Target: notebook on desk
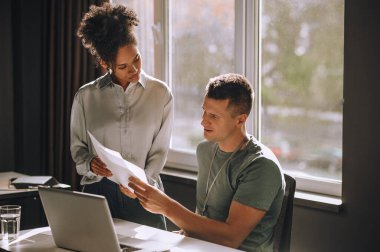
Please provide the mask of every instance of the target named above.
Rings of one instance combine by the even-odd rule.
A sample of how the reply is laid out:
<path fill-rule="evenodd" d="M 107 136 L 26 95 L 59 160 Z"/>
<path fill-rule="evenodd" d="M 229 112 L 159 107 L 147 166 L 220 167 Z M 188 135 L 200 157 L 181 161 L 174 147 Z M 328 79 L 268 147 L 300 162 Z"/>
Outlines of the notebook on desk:
<path fill-rule="evenodd" d="M 114 227 L 113 221 L 110 213 L 106 199 L 102 196 L 72 191 L 47 188 L 39 188 L 39 193 L 55 244 L 59 247 L 77 251 L 105 252 L 136 251 L 140 250 L 147 251 L 165 251 L 170 249 L 170 245 L 154 241 L 146 241 L 137 239 L 130 237 L 126 237 L 128 242 L 120 243 Z"/>

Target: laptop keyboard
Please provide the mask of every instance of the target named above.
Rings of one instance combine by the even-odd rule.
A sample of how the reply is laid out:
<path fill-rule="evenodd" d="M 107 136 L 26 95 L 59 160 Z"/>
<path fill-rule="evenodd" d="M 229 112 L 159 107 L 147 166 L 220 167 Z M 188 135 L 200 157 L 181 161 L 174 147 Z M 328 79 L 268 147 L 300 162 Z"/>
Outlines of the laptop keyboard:
<path fill-rule="evenodd" d="M 120 244 L 121 252 L 129 252 L 141 250 L 141 248 L 138 248 L 126 245 L 127 244 Z"/>
<path fill-rule="evenodd" d="M 139 239 L 118 234 L 119 244 L 121 252 L 139 251 L 150 252 L 169 252 L 172 245 L 163 243 L 158 241 L 153 241 Z"/>

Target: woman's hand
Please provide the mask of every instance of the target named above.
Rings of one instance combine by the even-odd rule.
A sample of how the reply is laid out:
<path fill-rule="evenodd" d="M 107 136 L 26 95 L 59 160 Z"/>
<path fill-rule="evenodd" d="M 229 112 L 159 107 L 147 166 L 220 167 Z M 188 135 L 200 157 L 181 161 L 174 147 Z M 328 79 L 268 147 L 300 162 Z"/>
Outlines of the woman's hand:
<path fill-rule="evenodd" d="M 90 168 L 93 173 L 99 176 L 108 177 L 112 176 L 112 172 L 108 169 L 107 168 L 106 164 L 102 162 L 100 158 L 99 157 L 95 157 L 91 160 L 90 164 Z"/>
<path fill-rule="evenodd" d="M 165 215 L 165 214 L 170 207 L 172 200 L 165 194 L 155 187 L 145 183 L 142 181 L 134 177 L 130 177 L 128 186 L 133 189 L 135 194 L 139 200 L 140 204 L 147 210 L 153 213 Z"/>

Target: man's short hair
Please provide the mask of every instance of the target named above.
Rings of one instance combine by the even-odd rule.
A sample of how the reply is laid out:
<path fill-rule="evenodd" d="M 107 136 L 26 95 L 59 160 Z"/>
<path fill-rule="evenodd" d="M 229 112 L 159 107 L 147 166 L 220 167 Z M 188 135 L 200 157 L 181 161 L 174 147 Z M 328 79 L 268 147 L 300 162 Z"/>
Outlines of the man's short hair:
<path fill-rule="evenodd" d="M 232 73 L 228 73 L 210 79 L 206 87 L 206 97 L 218 100 L 222 100 L 229 99 L 228 109 L 231 109 L 233 116 L 244 114 L 250 115 L 249 114 L 251 110 L 254 96 L 254 93 L 250 83 L 245 77 L 239 74 Z"/>

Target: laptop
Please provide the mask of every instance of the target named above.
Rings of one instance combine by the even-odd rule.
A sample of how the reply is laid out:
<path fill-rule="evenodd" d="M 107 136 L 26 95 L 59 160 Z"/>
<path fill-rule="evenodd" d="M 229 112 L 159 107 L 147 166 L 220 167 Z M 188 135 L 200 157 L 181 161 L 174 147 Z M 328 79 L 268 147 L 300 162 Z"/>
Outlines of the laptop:
<path fill-rule="evenodd" d="M 144 247 L 142 242 L 138 239 L 142 245 L 138 247 L 127 244 L 120 244 L 114 226 L 107 202 L 104 196 L 97 195 L 73 191 L 40 187 L 38 190 L 47 219 L 49 225 L 51 230 L 54 241 L 57 247 L 78 251 L 104 252 L 136 251 L 140 250 L 147 251 L 153 251 Z M 167 244 L 156 242 L 158 247 L 168 247 Z M 154 241 L 148 241 L 150 248 L 155 247 Z M 137 244 L 133 242 L 134 238 L 128 237 L 132 244 Z M 159 249 L 164 252 L 166 249 Z"/>

